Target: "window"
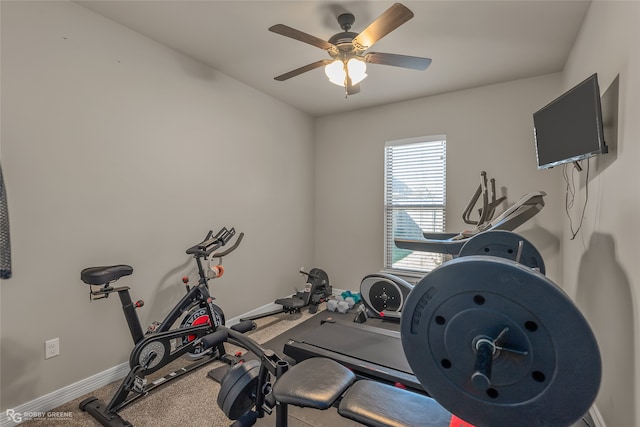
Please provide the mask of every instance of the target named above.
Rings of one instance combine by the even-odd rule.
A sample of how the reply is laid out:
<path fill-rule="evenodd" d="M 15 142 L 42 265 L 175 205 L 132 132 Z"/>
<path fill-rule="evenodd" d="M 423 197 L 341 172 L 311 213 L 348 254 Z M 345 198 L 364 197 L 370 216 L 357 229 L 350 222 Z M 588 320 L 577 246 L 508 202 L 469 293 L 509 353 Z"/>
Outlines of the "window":
<path fill-rule="evenodd" d="M 394 238 L 413 239 L 423 239 L 423 232 L 444 232 L 445 227 L 446 191 L 446 137 L 442 135 L 387 142 L 385 146 L 385 195 L 384 199 L 385 217 L 385 261 L 384 268 L 399 273 L 418 273 L 423 274 L 430 271 L 443 262 L 443 254 L 413 251 L 397 248 L 394 243 Z"/>

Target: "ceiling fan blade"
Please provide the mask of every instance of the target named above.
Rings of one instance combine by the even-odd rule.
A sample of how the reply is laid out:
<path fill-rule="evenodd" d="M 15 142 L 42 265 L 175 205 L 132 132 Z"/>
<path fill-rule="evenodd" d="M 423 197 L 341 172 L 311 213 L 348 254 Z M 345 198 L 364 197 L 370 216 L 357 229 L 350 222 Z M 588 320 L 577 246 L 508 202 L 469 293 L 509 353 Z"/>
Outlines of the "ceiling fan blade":
<path fill-rule="evenodd" d="M 333 61 L 329 59 L 324 59 L 326 60 L 321 60 L 304 66 L 276 77 L 274 79 L 278 81 L 283 81 L 312 70 L 328 64 Z"/>
<path fill-rule="evenodd" d="M 431 58 L 426 58 L 395 54 L 372 52 L 363 56 L 364 60 L 369 63 L 394 66 L 422 71 L 426 69 L 432 62 Z"/>
<path fill-rule="evenodd" d="M 366 28 L 353 39 L 353 43 L 356 48 L 361 50 L 365 50 L 369 48 L 378 41 L 389 33 L 394 30 L 414 16 L 413 12 L 403 5 L 399 3 L 395 3 Z"/>
<path fill-rule="evenodd" d="M 336 47 L 333 44 L 314 36 L 295 29 L 282 24 L 276 24 L 269 28 L 269 31 L 312 45 L 324 50 L 329 50 Z"/>

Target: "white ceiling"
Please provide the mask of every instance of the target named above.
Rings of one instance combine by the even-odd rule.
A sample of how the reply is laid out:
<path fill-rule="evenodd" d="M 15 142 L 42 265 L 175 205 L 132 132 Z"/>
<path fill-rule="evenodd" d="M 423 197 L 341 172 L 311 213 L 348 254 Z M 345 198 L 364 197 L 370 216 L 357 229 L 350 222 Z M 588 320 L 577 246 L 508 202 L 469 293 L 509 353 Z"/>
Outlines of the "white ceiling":
<path fill-rule="evenodd" d="M 335 19 L 342 12 L 354 13 L 356 20 L 351 31 L 360 32 L 394 3 L 389 1 L 351 1 L 337 2 L 315 1 L 134 1 L 92 1 L 76 2 L 100 14 L 209 65 L 214 68 L 313 116 L 324 115 L 561 71 L 588 9 L 590 1 L 573 0 L 529 1 L 520 0 L 502 1 L 403 1 L 404 5 L 413 11 L 414 17 L 378 42 L 371 51 L 393 53 L 432 58 L 433 62 L 425 72 L 369 63 L 367 78 L 361 84 L 361 93 L 345 98 L 344 89 L 329 83 L 321 67 L 283 82 L 274 81 L 273 77 L 330 56 L 321 49 L 268 31 L 269 26 L 280 23 L 326 40 L 341 30 Z"/>

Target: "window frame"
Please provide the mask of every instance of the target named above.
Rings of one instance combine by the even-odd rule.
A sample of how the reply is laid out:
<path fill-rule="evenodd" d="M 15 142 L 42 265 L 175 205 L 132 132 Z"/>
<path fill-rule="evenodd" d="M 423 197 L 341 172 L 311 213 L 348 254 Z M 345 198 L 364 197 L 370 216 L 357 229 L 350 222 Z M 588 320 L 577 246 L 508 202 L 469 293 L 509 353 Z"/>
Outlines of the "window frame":
<path fill-rule="evenodd" d="M 417 137 L 386 141 L 384 147 L 384 168 L 383 204 L 384 226 L 383 237 L 384 241 L 383 260 L 383 271 L 402 276 L 420 278 L 444 261 L 444 254 L 422 253 L 426 257 L 434 259 L 431 267 L 423 269 L 417 268 L 399 268 L 393 263 L 394 235 L 394 225 L 393 212 L 403 209 L 412 208 L 416 210 L 441 210 L 441 222 L 437 230 L 424 230 L 427 231 L 444 232 L 446 223 L 446 134 Z M 389 162 L 388 155 L 389 149 L 393 147 L 422 144 L 434 143 L 437 142 L 442 143 L 442 162 L 440 166 L 442 171 L 441 179 L 442 191 L 442 204 L 425 203 L 421 204 L 397 204 L 393 202 L 393 178 L 389 184 L 389 176 L 394 172 L 389 170 Z M 391 190 L 391 200 L 388 199 Z"/>

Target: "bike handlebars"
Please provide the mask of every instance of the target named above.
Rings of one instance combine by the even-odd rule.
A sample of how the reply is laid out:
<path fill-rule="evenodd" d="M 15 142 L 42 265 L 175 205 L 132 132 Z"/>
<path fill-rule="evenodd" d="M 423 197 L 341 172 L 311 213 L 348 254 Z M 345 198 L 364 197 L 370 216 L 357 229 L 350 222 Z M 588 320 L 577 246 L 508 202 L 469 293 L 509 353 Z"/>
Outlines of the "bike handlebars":
<path fill-rule="evenodd" d="M 207 235 L 203 241 L 187 249 L 186 253 L 198 257 L 207 257 L 230 241 L 236 233 L 235 228 L 228 229 L 224 227 L 214 235 L 212 231 L 209 231 Z M 212 257 L 223 257 L 235 250 L 239 245 L 245 234 L 241 232 L 233 246 L 223 252 L 215 253 Z"/>
<path fill-rule="evenodd" d="M 222 252 L 217 252 L 213 255 L 214 259 L 216 257 L 220 258 L 225 256 L 232 252 L 238 247 L 242 240 L 244 236 L 244 232 L 241 232 L 233 245 L 233 246 Z"/>

